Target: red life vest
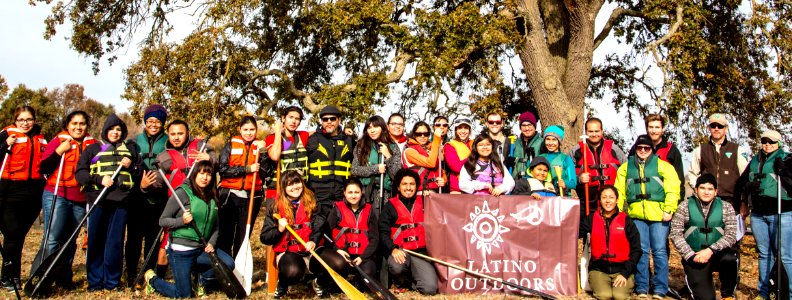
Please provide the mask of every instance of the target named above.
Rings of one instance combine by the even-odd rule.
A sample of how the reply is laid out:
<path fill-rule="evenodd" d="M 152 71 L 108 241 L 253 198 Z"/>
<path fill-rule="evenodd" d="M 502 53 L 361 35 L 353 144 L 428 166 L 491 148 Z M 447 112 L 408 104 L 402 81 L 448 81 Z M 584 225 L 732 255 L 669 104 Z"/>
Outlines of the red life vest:
<path fill-rule="evenodd" d="M 590 146 L 586 145 L 584 148 L 583 142 L 579 142 L 580 150 L 582 154 L 580 158 L 576 163 L 576 173 L 580 175 L 583 171 L 584 159 L 584 154 L 587 163 L 589 164 L 589 173 L 591 177 L 590 182 L 590 186 L 599 186 L 602 180 L 607 185 L 613 185 L 616 179 L 618 169 L 621 164 L 612 154 L 613 142 L 612 140 L 603 140 L 602 150 L 597 160 Z M 584 152 L 585 149 L 589 150 Z"/>
<path fill-rule="evenodd" d="M 408 161 L 405 148 L 405 150 L 402 154 L 402 161 L 404 168 L 408 168 L 413 170 L 417 172 L 419 176 L 420 180 L 418 187 L 418 191 L 424 190 L 424 180 L 430 180 L 441 176 L 437 174 L 440 168 L 436 167 L 429 169 L 413 164 Z M 429 153 L 419 145 L 415 144 L 413 145 L 409 145 L 406 149 L 413 149 L 423 156 L 429 157 Z M 426 185 L 426 189 L 438 189 L 437 184 L 433 181 Z"/>
<path fill-rule="evenodd" d="M 90 136 L 86 135 L 83 140 L 82 144 L 72 139 L 67 131 L 61 131 L 56 137 L 61 143 L 68 142 L 71 144 L 71 149 L 63 154 L 63 170 L 61 173 L 60 169 L 56 169 L 47 179 L 47 184 L 54 187 L 57 184 L 59 189 L 64 188 L 77 187 L 79 185 L 75 177 L 76 166 L 82 152 L 89 146 L 97 142 L 96 140 Z M 58 174 L 60 174 L 60 182 L 58 185 Z"/>
<path fill-rule="evenodd" d="M 339 201 L 335 203 L 342 217 L 337 227 L 331 231 L 337 247 L 344 250 L 353 255 L 362 255 L 369 243 L 368 238 L 368 223 L 371 210 L 370 204 L 366 203 L 362 209 L 358 218 L 356 219 L 354 214 L 350 208 L 346 205 L 344 201 Z"/>
<path fill-rule="evenodd" d="M 396 210 L 398 217 L 394 226 L 396 227 L 391 227 L 391 237 L 395 245 L 408 250 L 414 250 L 426 248 L 426 241 L 425 230 L 423 225 L 424 219 L 424 215 L 422 199 L 420 196 L 417 197 L 413 206 L 412 211 L 409 211 L 403 203 L 396 196 L 389 200 Z"/>
<path fill-rule="evenodd" d="M 304 205 L 300 202 L 294 215 L 295 219 L 294 223 L 291 227 L 303 240 L 307 242 L 312 232 L 310 221 L 304 209 Z M 308 252 L 289 232 L 284 232 L 280 240 L 273 246 L 273 250 L 278 253 L 287 252 Z M 284 212 L 281 207 L 277 209 L 282 216 L 285 216 Z"/>
<path fill-rule="evenodd" d="M 625 227 L 626 221 L 626 213 L 620 212 L 611 220 L 609 228 L 606 228 L 606 223 L 598 210 L 593 217 L 591 231 L 591 254 L 593 259 L 600 260 L 605 260 L 610 262 L 619 263 L 625 262 L 629 260 L 630 245 L 626 235 Z"/>
<path fill-rule="evenodd" d="M 229 166 L 236 167 L 244 167 L 251 164 L 256 163 L 256 154 L 259 150 L 254 145 L 255 140 L 246 146 L 244 140 L 239 136 L 235 136 L 230 140 L 231 151 L 229 161 Z M 255 185 L 257 191 L 260 191 L 262 187 L 262 179 L 260 176 L 256 176 L 256 180 L 254 184 L 253 179 L 253 173 L 247 173 L 241 177 L 227 178 L 225 177 L 221 179 L 220 187 L 241 190 L 250 190 Z"/>
<path fill-rule="evenodd" d="M 170 174 L 168 179 L 172 186 L 180 186 L 186 178 L 188 170 L 195 162 L 195 160 L 188 157 L 186 159 L 179 151 L 172 149 L 166 149 L 171 159 Z M 199 153 L 198 145 L 202 139 L 194 139 L 187 145 L 187 153 Z M 168 193 L 171 197 L 171 192 L 169 189 Z"/>
<path fill-rule="evenodd" d="M 5 168 L 0 178 L 10 180 L 20 180 L 41 179 L 42 177 L 39 172 L 40 168 L 41 156 L 47 146 L 47 142 L 41 134 L 31 137 L 28 136 L 15 126 L 11 125 L 2 130 L 7 131 L 9 135 L 16 135 L 16 142 L 12 146 L 10 151 L 5 158 L 6 162 Z"/>
<path fill-rule="evenodd" d="M 655 153 L 660 159 L 664 161 L 669 162 L 668 157 L 668 155 L 673 145 L 672 142 L 668 141 L 665 147 L 659 148 L 656 149 Z"/>

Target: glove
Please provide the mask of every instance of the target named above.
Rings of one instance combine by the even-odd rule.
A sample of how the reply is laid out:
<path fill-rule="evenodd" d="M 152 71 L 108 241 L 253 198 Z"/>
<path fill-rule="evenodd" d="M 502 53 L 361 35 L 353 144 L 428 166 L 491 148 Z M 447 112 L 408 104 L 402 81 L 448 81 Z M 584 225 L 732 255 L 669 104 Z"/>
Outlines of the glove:
<path fill-rule="evenodd" d="M 782 160 L 780 157 L 776 157 L 773 164 L 773 169 L 775 173 L 775 174 L 779 175 L 782 173 L 783 169 L 783 165 L 784 165 Z"/>

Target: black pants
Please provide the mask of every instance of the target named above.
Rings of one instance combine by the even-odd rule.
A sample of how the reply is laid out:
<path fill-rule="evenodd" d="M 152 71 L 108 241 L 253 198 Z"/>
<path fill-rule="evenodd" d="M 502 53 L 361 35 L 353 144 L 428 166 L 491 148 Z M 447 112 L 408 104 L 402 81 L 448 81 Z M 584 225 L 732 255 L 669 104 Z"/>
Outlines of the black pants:
<path fill-rule="evenodd" d="M 142 194 L 140 197 L 135 197 L 136 200 L 131 201 L 127 209 L 128 213 L 127 218 L 127 238 L 124 250 L 125 254 L 125 258 L 127 281 L 129 283 L 134 280 L 138 272 L 138 267 L 142 254 L 147 252 L 154 245 L 159 245 L 159 239 L 158 234 L 160 229 L 159 220 L 165 205 L 164 201 L 154 204 L 149 203 Z M 143 267 L 144 270 L 155 268 L 157 258 L 149 260 Z"/>
<path fill-rule="evenodd" d="M 715 300 L 715 293 L 712 276 L 712 272 L 719 272 L 719 276 L 721 284 L 720 292 L 722 298 L 733 296 L 738 281 L 739 269 L 739 254 L 731 249 L 726 249 L 713 255 L 707 263 L 703 264 L 697 263 L 690 261 L 683 261 L 687 287 L 695 299 Z"/>
<path fill-rule="evenodd" d="M 337 252 L 329 247 L 324 247 L 320 253 L 320 257 L 335 271 L 344 277 L 346 277 L 351 274 L 357 274 L 358 272 Z M 310 262 L 310 267 L 311 271 L 317 274 L 318 278 L 322 278 L 326 280 L 330 283 L 331 281 L 328 273 L 319 262 L 312 259 Z M 363 260 L 359 267 L 368 275 L 372 278 L 376 278 L 376 263 L 371 260 Z M 359 255 L 350 255 L 350 260 L 354 260 Z M 357 276 L 361 284 L 365 284 L 363 281 L 361 276 Z M 378 257 L 373 258 L 378 260 Z"/>
<path fill-rule="evenodd" d="M 593 214 L 597 210 L 599 203 L 599 185 L 589 185 L 589 214 Z M 578 183 L 576 190 L 578 196 L 580 200 L 580 220 L 587 218 L 586 209 L 586 202 L 585 191 L 586 189 L 585 184 Z"/>
<path fill-rule="evenodd" d="M 5 257 L 2 268 L 2 275 L 3 279 L 15 278 L 20 278 L 21 264 L 21 259 L 25 238 L 33 223 L 37 218 L 41 209 L 41 196 L 43 192 L 44 180 L 28 181 L 20 181 L 2 180 L 0 183 L 0 212 L 2 219 L 0 222 L 0 231 L 3 235 L 3 249 Z"/>
<path fill-rule="evenodd" d="M 234 258 L 240 250 L 245 234 L 249 205 L 249 198 L 241 198 L 232 193 L 227 189 L 223 189 L 220 196 L 222 205 L 219 210 L 219 234 L 216 246 Z M 263 201 L 262 192 L 256 192 L 254 202 L 251 223 L 251 232 L 254 225 Z"/>

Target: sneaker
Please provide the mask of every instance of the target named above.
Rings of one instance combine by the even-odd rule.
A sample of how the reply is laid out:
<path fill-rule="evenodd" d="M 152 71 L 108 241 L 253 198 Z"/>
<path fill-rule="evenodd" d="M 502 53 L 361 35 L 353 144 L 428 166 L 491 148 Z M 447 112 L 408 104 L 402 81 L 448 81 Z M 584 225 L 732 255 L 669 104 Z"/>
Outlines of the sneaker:
<path fill-rule="evenodd" d="M 317 277 L 317 279 L 314 279 L 312 286 L 314 291 L 315 291 L 317 297 L 323 297 L 325 293 L 325 291 L 324 289 L 319 282 Z"/>
<path fill-rule="evenodd" d="M 288 286 L 283 285 L 279 282 L 276 286 L 276 289 L 273 295 L 273 298 L 277 299 L 281 299 L 286 296 L 286 295 L 288 292 Z"/>
<path fill-rule="evenodd" d="M 649 294 L 645 293 L 638 293 L 636 297 L 636 299 L 650 299 L 650 298 Z"/>
<path fill-rule="evenodd" d="M 196 297 L 201 297 L 206 296 L 206 294 L 204 286 L 196 283 L 197 284 L 193 284 L 192 289 L 195 296 Z"/>
<path fill-rule="evenodd" d="M 4 288 L 9 291 L 14 291 L 15 289 L 15 285 L 17 288 L 17 290 L 19 290 L 19 286 L 16 284 L 15 283 L 19 282 L 19 279 L 13 279 L 5 278 L 4 280 L 3 278 L 1 283 Z"/>
<path fill-rule="evenodd" d="M 150 269 L 145 272 L 144 276 L 145 280 L 145 293 L 146 295 L 150 295 L 154 293 L 155 291 L 154 287 L 151 284 L 151 280 L 152 280 L 156 277 L 156 273 L 154 270 Z"/>
<path fill-rule="evenodd" d="M 664 296 L 662 295 L 658 295 L 654 294 L 656 295 L 652 295 L 652 299 L 655 299 L 660 300 L 664 299 Z"/>

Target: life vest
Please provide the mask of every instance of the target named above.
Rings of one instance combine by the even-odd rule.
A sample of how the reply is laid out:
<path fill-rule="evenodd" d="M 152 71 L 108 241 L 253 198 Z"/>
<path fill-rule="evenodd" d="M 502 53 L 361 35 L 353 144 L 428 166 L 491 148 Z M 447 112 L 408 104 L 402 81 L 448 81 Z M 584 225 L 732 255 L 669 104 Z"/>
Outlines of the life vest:
<path fill-rule="evenodd" d="M 722 200 L 717 196 L 711 204 L 707 216 L 704 216 L 703 211 L 697 199 L 693 196 L 688 199 L 689 219 L 686 225 L 684 236 L 685 240 L 692 250 L 696 252 L 708 247 L 718 241 L 724 235 L 723 208 Z"/>
<path fill-rule="evenodd" d="M 193 216 L 193 219 L 201 237 L 208 239 L 211 235 L 218 218 L 218 208 L 214 200 L 211 200 L 207 202 L 195 196 L 192 190 L 186 185 L 179 186 L 187 193 L 190 204 L 188 208 Z M 190 226 L 185 226 L 175 229 L 170 230 L 170 238 L 179 238 L 186 239 L 198 242 L 200 239 L 197 232 Z"/>
<path fill-rule="evenodd" d="M 424 220 L 423 202 L 420 196 L 417 197 L 411 211 L 410 212 L 397 196 L 390 199 L 389 201 L 396 211 L 398 216 L 395 223 L 395 227 L 391 227 L 391 237 L 395 245 L 408 250 L 414 250 L 426 248 L 426 240 L 425 229 L 423 224 Z"/>
<path fill-rule="evenodd" d="M 41 134 L 29 137 L 15 126 L 11 125 L 2 130 L 8 132 L 9 136 L 13 134 L 17 137 L 14 145 L 12 145 L 11 150 L 4 159 L 6 162 L 5 168 L 0 178 L 8 180 L 22 180 L 41 179 L 40 169 L 41 155 L 46 150 L 47 142 Z"/>
<path fill-rule="evenodd" d="M 715 147 L 711 141 L 702 144 L 700 148 L 700 174 L 708 173 L 716 176 L 718 185 L 718 196 L 723 197 L 732 197 L 734 193 L 734 188 L 741 174 L 737 163 L 739 154 L 739 146 L 732 142 L 725 140 L 720 147 L 720 153 L 716 152 Z"/>
<path fill-rule="evenodd" d="M 256 159 L 256 155 L 259 150 L 254 144 L 255 140 L 246 145 L 243 139 L 239 136 L 236 136 L 231 139 L 230 144 L 231 148 L 229 160 L 229 166 L 236 167 L 245 167 L 257 162 Z M 262 178 L 259 176 L 255 176 L 255 184 L 253 181 L 253 173 L 247 173 L 243 176 L 230 178 L 225 176 L 221 180 L 220 187 L 225 188 L 241 190 L 249 190 L 255 186 L 257 191 L 262 189 Z"/>
<path fill-rule="evenodd" d="M 659 174 L 659 160 L 656 155 L 651 154 L 643 166 L 643 174 L 641 174 L 636 156 L 629 156 L 628 163 L 626 181 L 626 186 L 627 190 L 626 194 L 628 203 L 638 202 L 644 200 L 660 202 L 665 202 L 665 198 L 664 183 Z"/>
<path fill-rule="evenodd" d="M 369 243 L 368 238 L 368 223 L 371 210 L 371 205 L 366 203 L 361 210 L 358 218 L 356 218 L 352 210 L 348 207 L 344 201 L 338 201 L 335 204 L 341 214 L 341 219 L 337 227 L 332 229 L 332 235 L 337 247 L 344 250 L 350 254 L 355 255 L 362 255 Z"/>
<path fill-rule="evenodd" d="M 619 212 L 607 223 L 598 211 L 594 215 L 592 220 L 591 235 L 591 253 L 592 259 L 599 260 L 603 260 L 615 263 L 621 263 L 629 261 L 630 245 L 626 235 L 626 219 L 627 215 L 623 212 Z"/>
<path fill-rule="evenodd" d="M 295 219 L 294 223 L 291 227 L 304 241 L 308 241 L 312 231 L 310 221 L 304 209 L 304 205 L 300 202 L 294 215 Z M 308 252 L 290 233 L 284 233 L 278 242 L 273 246 L 273 250 L 277 253 L 288 252 Z M 281 215 L 285 215 L 281 207 L 277 209 Z"/>
<path fill-rule="evenodd" d="M 121 165 L 121 161 L 125 157 L 132 159 L 132 154 L 125 142 L 120 142 L 117 147 L 109 143 L 104 144 L 100 146 L 100 151 L 91 159 L 90 172 L 91 175 L 106 176 L 112 176 L 117 168 Z M 130 191 L 134 184 L 128 168 L 122 168 L 119 172 L 116 179 L 120 187 Z M 100 190 L 103 188 L 95 184 L 92 186 L 94 190 Z"/>
<path fill-rule="evenodd" d="M 660 159 L 664 161 L 669 162 L 668 157 L 668 155 L 673 146 L 673 142 L 667 141 L 664 147 L 662 147 L 655 149 L 655 155 L 657 155 Z"/>
<path fill-rule="evenodd" d="M 471 140 L 466 141 L 468 142 L 462 142 L 455 139 L 455 140 L 450 141 L 448 144 L 452 146 L 455 150 L 458 157 L 460 161 L 463 161 L 467 159 L 471 152 L 471 149 L 473 141 Z"/>
<path fill-rule="evenodd" d="M 178 150 L 172 149 L 167 149 L 166 151 L 171 159 L 171 167 L 170 165 L 168 180 L 172 186 L 180 186 L 185 180 L 190 168 L 195 163 L 195 159 L 183 156 Z M 202 140 L 200 139 L 192 139 L 187 146 L 187 153 L 196 153 L 200 152 L 198 145 Z M 168 195 L 171 196 L 172 192 L 168 189 Z"/>
<path fill-rule="evenodd" d="M 778 183 L 779 177 L 773 169 L 774 162 L 777 158 L 783 160 L 789 155 L 782 150 L 779 149 L 767 155 L 762 153 L 753 157 L 748 167 L 750 171 L 750 181 L 755 182 L 759 182 L 759 189 L 753 192 L 760 196 L 772 198 L 778 198 Z M 781 199 L 788 201 L 792 199 L 788 191 L 784 188 L 782 183 Z"/>
<path fill-rule="evenodd" d="M 318 183 L 323 184 L 329 184 L 333 182 L 342 183 L 351 176 L 350 170 L 353 154 L 351 139 L 347 137 L 338 139 L 329 138 L 320 133 L 312 135 L 318 140 L 317 146 L 308 153 L 309 166 L 308 164 L 309 174 L 309 182 L 312 184 Z"/>
<path fill-rule="evenodd" d="M 613 140 L 603 140 L 603 144 L 602 149 L 598 156 L 592 152 L 593 148 L 588 145 L 583 146 L 583 142 L 579 142 L 580 151 L 582 154 L 576 163 L 576 173 L 581 174 L 584 169 L 584 154 L 587 163 L 589 164 L 590 186 L 598 186 L 604 183 L 606 185 L 613 185 L 616 179 L 618 169 L 621 163 L 612 155 L 613 144 Z M 589 151 L 582 151 L 586 149 Z"/>
<path fill-rule="evenodd" d="M 473 173 L 471 176 L 473 180 L 481 182 L 489 183 L 494 188 L 502 184 L 503 182 L 503 173 L 497 171 L 497 168 L 493 166 L 491 161 L 487 163 L 482 165 L 482 161 L 477 161 L 476 167 L 481 168 Z M 488 195 L 491 193 L 486 189 L 474 191 L 473 195 Z"/>
<path fill-rule="evenodd" d="M 156 159 L 159 154 L 165 150 L 168 139 L 166 134 L 162 133 L 158 134 L 153 142 L 154 143 L 150 142 L 147 133 L 141 133 L 136 136 L 136 142 L 139 147 L 140 151 L 140 155 L 144 165 L 147 170 L 154 170 L 153 166 Z"/>
<path fill-rule="evenodd" d="M 55 137 L 62 143 L 67 142 L 71 144 L 71 148 L 62 155 L 63 165 L 62 172 L 60 169 L 56 169 L 47 179 L 47 184 L 54 187 L 54 186 L 58 185 L 59 188 L 65 188 L 78 187 L 79 185 L 75 176 L 76 166 L 82 152 L 89 146 L 98 142 L 90 136 L 86 135 L 83 140 L 82 144 L 72 139 L 67 131 L 63 131 Z M 60 174 L 60 183 L 58 183 L 58 174 Z"/>
<path fill-rule="evenodd" d="M 404 168 L 408 168 L 414 170 L 418 174 L 420 179 L 419 186 L 417 187 L 419 191 L 424 190 L 424 182 L 435 178 L 440 177 L 438 168 L 436 167 L 429 169 L 414 164 L 409 162 L 407 158 L 407 149 L 413 149 L 423 156 L 429 157 L 429 153 L 425 150 L 419 145 L 415 144 L 408 146 L 402 154 L 402 161 Z M 427 189 L 437 189 L 438 187 L 435 181 L 430 181 L 426 186 Z"/>
<path fill-rule="evenodd" d="M 522 137 L 522 133 L 515 141 L 512 145 L 512 155 L 513 155 L 515 164 L 510 172 L 515 179 L 524 178 L 529 175 L 528 173 L 530 164 L 534 157 L 538 156 L 541 148 L 542 139 L 540 134 L 537 132 L 526 144 Z"/>

